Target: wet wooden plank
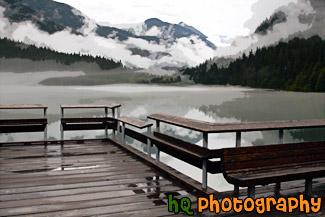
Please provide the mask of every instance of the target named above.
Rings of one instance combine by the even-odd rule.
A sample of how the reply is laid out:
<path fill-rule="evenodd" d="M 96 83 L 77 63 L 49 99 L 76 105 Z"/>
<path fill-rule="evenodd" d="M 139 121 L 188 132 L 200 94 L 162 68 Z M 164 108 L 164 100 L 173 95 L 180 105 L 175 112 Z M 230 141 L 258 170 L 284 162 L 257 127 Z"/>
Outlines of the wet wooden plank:
<path fill-rule="evenodd" d="M 45 182 L 45 181 L 53 183 L 57 183 L 63 180 L 74 179 L 79 179 L 97 177 L 108 177 L 113 176 L 122 175 L 126 174 L 130 176 L 148 172 L 153 171 L 149 168 L 138 168 L 130 166 L 128 167 L 123 168 L 123 170 L 114 171 L 100 172 L 87 173 L 83 174 L 83 173 L 78 174 L 66 175 L 65 174 L 58 176 L 59 175 L 51 176 L 46 176 L 38 177 L 33 176 L 25 177 L 22 179 L 13 178 L 13 179 L 8 178 L 8 179 L 5 178 L 0 180 L 0 186 L 2 187 L 7 184 L 10 184 L 21 183 L 22 186 L 26 183 L 41 182 Z"/>
<path fill-rule="evenodd" d="M 39 104 L 8 104 L 6 105 L 2 104 L 1 106 L 0 104 L 0 109 L 45 109 L 49 107 L 47 105 Z"/>
<path fill-rule="evenodd" d="M 32 192 L 20 194 L 17 193 L 9 195 L 0 195 L 0 199 L 2 202 L 7 201 L 22 200 L 26 199 L 30 200 L 34 199 L 49 198 L 63 196 L 81 194 L 101 192 L 110 191 L 117 191 L 117 194 L 119 191 L 132 190 L 144 190 L 150 188 L 154 188 L 166 186 L 173 186 L 173 185 L 170 181 L 166 180 L 161 180 L 158 184 L 156 183 L 145 184 L 144 186 L 137 186 L 136 183 L 125 184 L 121 184 L 108 186 L 104 185 L 105 186 L 95 186 L 71 189 L 67 189 L 49 190 L 51 191 L 46 190 L 41 193 L 39 192 Z"/>
<path fill-rule="evenodd" d="M 154 124 L 145 121 L 130 117 L 123 116 L 123 117 L 118 118 L 119 121 L 126 124 L 136 127 L 140 129 L 142 129 L 153 125 Z"/>
<path fill-rule="evenodd" d="M 65 109 L 69 109 L 86 108 L 107 108 L 112 109 L 117 108 L 121 106 L 121 104 L 113 103 L 109 104 L 64 104 L 60 105 L 61 107 L 61 108 Z"/>
<path fill-rule="evenodd" d="M 110 186 L 117 185 L 126 185 L 124 184 L 131 185 L 129 184 L 140 186 L 150 185 L 154 182 L 156 183 L 166 179 L 160 176 L 160 177 L 156 179 L 146 177 L 130 178 L 125 178 L 113 180 L 98 181 L 94 181 L 83 183 L 79 183 L 63 184 L 65 185 L 60 184 L 40 186 L 36 186 L 25 188 L 24 187 L 12 188 L 0 189 L 0 194 L 3 195 L 19 194 L 28 193 L 49 191 L 58 190 L 79 189 L 79 188 L 90 187 Z"/>
<path fill-rule="evenodd" d="M 142 202 L 149 201 L 157 205 L 166 205 L 166 197 L 150 198 L 148 199 L 147 195 L 143 195 L 139 194 L 140 195 L 132 195 L 128 197 L 112 198 L 103 199 L 84 202 L 70 202 L 69 205 L 64 203 L 50 204 L 31 206 L 28 207 L 28 213 L 33 213 L 38 212 L 40 213 L 45 212 L 47 213 L 52 212 L 52 214 L 59 214 L 58 212 L 68 211 L 70 209 L 82 209 L 94 207 L 110 206 L 117 205 L 125 204 L 127 207 L 127 204 L 138 202 Z M 26 207 L 16 207 L 18 208 L 2 209 L 1 212 L 4 215 L 9 214 L 13 215 L 26 214 Z M 164 213 L 166 213 L 166 209 L 164 206 Z M 175 198 L 180 198 L 176 196 Z M 156 208 L 153 209 L 156 210 Z"/>

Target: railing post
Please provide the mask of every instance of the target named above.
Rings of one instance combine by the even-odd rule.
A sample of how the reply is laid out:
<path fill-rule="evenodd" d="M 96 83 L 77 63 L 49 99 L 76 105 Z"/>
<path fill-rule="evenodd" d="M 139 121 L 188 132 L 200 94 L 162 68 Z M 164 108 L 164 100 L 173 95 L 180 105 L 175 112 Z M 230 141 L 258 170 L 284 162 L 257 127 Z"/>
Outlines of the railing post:
<path fill-rule="evenodd" d="M 112 110 L 112 118 L 116 118 L 115 115 L 116 117 L 115 109 L 114 107 Z M 113 138 L 115 138 L 116 132 L 113 128 Z"/>
<path fill-rule="evenodd" d="M 159 163 L 160 161 L 160 151 L 158 147 L 156 145 L 156 162 Z M 156 120 L 156 132 L 160 132 L 160 121 Z"/>
<path fill-rule="evenodd" d="M 236 134 L 236 147 L 240 147 L 241 145 L 241 131 L 237 131 Z M 234 193 L 235 195 L 239 195 L 239 186 L 235 185 L 234 188 Z"/>
<path fill-rule="evenodd" d="M 121 137 L 120 126 L 120 122 L 121 121 L 117 120 L 117 124 L 116 128 L 117 132 L 117 139 L 121 141 Z"/>
<path fill-rule="evenodd" d="M 203 132 L 203 147 L 208 148 L 208 133 L 207 132 Z"/>
<path fill-rule="evenodd" d="M 234 186 L 234 195 L 237 195 L 238 197 L 239 193 L 239 186 L 235 185 Z"/>
<path fill-rule="evenodd" d="M 160 151 L 158 147 L 156 145 L 156 162 L 159 163 L 160 161 Z"/>
<path fill-rule="evenodd" d="M 122 122 L 122 143 L 125 144 L 125 123 Z"/>
<path fill-rule="evenodd" d="M 62 121 L 63 116 L 64 118 L 64 108 L 61 107 L 61 126 L 60 124 L 61 128 L 61 139 L 63 142 L 64 138 L 64 131 Z"/>
<path fill-rule="evenodd" d="M 312 192 L 312 178 L 307 178 L 305 181 L 305 193 L 307 196 L 311 196 Z"/>
<path fill-rule="evenodd" d="M 160 121 L 156 120 L 156 132 L 160 132 Z"/>
<path fill-rule="evenodd" d="M 105 137 L 107 140 L 108 136 L 108 128 L 107 124 L 109 123 L 105 122 L 104 121 L 105 125 Z M 109 108 L 105 107 L 105 118 L 109 117 L 108 116 L 108 109 Z"/>
<path fill-rule="evenodd" d="M 255 186 L 251 186 L 249 187 L 248 188 L 248 197 L 252 197 L 251 198 L 255 199 Z"/>
<path fill-rule="evenodd" d="M 203 189 L 207 189 L 207 161 L 208 163 L 207 159 L 204 159 L 202 162 L 202 187 Z"/>
<path fill-rule="evenodd" d="M 151 141 L 148 137 L 147 139 L 147 153 L 149 158 L 151 158 Z M 148 126 L 147 133 L 148 131 L 148 136 L 152 135 L 151 134 L 151 126 Z"/>
<path fill-rule="evenodd" d="M 276 196 L 280 195 L 281 186 L 281 182 L 277 182 L 275 188 L 275 195 L 278 195 Z"/>
<path fill-rule="evenodd" d="M 237 131 L 236 134 L 236 147 L 241 147 L 241 131 Z"/>
<path fill-rule="evenodd" d="M 47 139 L 47 131 L 48 123 L 46 123 L 44 130 L 44 139 L 46 145 L 47 143 L 46 144 Z M 44 117 L 47 121 L 47 108 L 44 108 Z"/>
<path fill-rule="evenodd" d="M 207 159 L 204 159 L 202 162 L 202 187 L 203 189 L 207 189 Z M 208 134 L 207 132 L 203 132 L 203 146 L 204 148 L 208 148 Z"/>
<path fill-rule="evenodd" d="M 117 107 L 117 118 L 121 117 L 120 116 L 120 107 Z"/>
<path fill-rule="evenodd" d="M 279 138 L 278 142 L 279 144 L 283 144 L 283 138 L 284 130 L 283 129 L 279 129 Z"/>
<path fill-rule="evenodd" d="M 112 118 L 115 118 L 116 113 L 115 112 L 115 108 L 113 108 L 112 111 Z"/>

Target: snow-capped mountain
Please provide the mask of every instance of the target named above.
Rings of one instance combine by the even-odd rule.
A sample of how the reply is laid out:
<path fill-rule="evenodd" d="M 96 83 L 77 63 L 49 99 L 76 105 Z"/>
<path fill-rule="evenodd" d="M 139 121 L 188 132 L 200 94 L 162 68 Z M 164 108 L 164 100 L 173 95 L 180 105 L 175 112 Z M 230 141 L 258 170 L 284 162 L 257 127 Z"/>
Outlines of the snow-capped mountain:
<path fill-rule="evenodd" d="M 144 69 L 150 72 L 162 72 L 166 73 L 167 70 L 187 66 L 193 66 L 216 55 L 216 48 L 214 44 L 208 40 L 205 35 L 193 27 L 189 26 L 184 23 L 175 24 L 167 23 L 155 18 L 149 19 L 142 23 L 130 26 L 119 27 L 115 26 L 100 25 L 77 10 L 68 5 L 50 0 L 0 0 L 0 37 L 5 37 L 26 43 L 50 48 L 62 52 L 88 54 L 95 56 L 99 55 L 116 60 L 121 60 L 124 65 L 135 68 Z"/>
<path fill-rule="evenodd" d="M 250 50 L 254 50 L 258 47 L 269 46 L 281 41 L 287 41 L 295 37 L 299 37 L 308 38 L 314 35 L 318 35 L 323 38 L 325 38 L 325 0 L 298 0 L 297 3 L 290 3 L 286 6 L 283 6 L 275 10 L 272 16 L 264 20 L 251 35 L 244 37 L 238 37 L 229 41 L 232 46 L 222 47 L 218 47 L 217 57 L 230 55 L 235 56 L 241 55 L 244 52 L 248 53 Z"/>
<path fill-rule="evenodd" d="M 138 36 L 153 36 L 159 38 L 168 43 L 170 42 L 174 42 L 178 39 L 184 37 L 189 37 L 192 35 L 196 35 L 200 39 L 205 42 L 207 46 L 215 50 L 216 46 L 212 42 L 208 41 L 206 36 L 202 33 L 193 27 L 185 24 L 186 23 L 181 22 L 178 24 L 173 24 L 166 22 L 164 22 L 156 18 L 147 19 L 144 23 L 134 24 L 125 24 L 118 26 L 119 28 L 127 31 Z"/>

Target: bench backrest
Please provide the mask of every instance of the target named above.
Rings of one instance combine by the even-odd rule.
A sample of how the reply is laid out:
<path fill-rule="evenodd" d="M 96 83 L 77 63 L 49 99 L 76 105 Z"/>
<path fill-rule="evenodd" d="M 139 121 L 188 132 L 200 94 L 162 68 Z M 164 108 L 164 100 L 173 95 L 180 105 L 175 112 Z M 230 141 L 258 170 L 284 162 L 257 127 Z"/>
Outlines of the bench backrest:
<path fill-rule="evenodd" d="M 222 168 L 224 171 L 235 170 L 241 170 L 245 169 L 247 170 L 262 167 L 278 167 L 284 165 L 294 165 L 325 160 L 325 141 L 320 142 L 307 142 L 303 143 L 281 144 L 277 145 L 257 146 L 251 147 L 231 148 L 223 149 L 221 158 L 222 164 Z"/>
<path fill-rule="evenodd" d="M 220 158 L 220 150 L 213 150 L 209 149 L 184 141 L 180 139 L 169 136 L 158 132 L 154 132 L 154 137 L 150 137 L 153 143 L 162 151 L 174 157 L 183 161 L 199 168 L 202 168 L 202 160 L 205 159 Z M 221 168 L 220 161 L 212 161 L 208 160 L 208 172 L 213 174 L 217 173 L 221 173 Z"/>

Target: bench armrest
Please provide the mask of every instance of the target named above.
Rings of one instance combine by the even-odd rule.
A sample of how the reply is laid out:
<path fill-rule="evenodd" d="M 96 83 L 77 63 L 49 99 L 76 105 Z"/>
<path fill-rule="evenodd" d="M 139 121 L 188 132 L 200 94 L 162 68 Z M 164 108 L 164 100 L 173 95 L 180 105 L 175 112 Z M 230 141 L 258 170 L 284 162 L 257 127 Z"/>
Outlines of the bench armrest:
<path fill-rule="evenodd" d="M 0 109 L 47 109 L 48 107 L 47 105 L 37 104 L 11 104 L 9 105 L 0 105 Z"/>
<path fill-rule="evenodd" d="M 118 118 L 117 120 L 121 122 L 132 126 L 137 128 L 142 129 L 148 127 L 150 127 L 154 124 L 147 122 L 143 121 L 135 118 L 123 116 L 123 117 Z"/>
<path fill-rule="evenodd" d="M 121 106 L 121 104 L 111 103 L 113 104 L 62 104 L 60 105 L 61 109 L 70 109 L 87 108 L 107 108 L 112 109 L 117 108 Z"/>

